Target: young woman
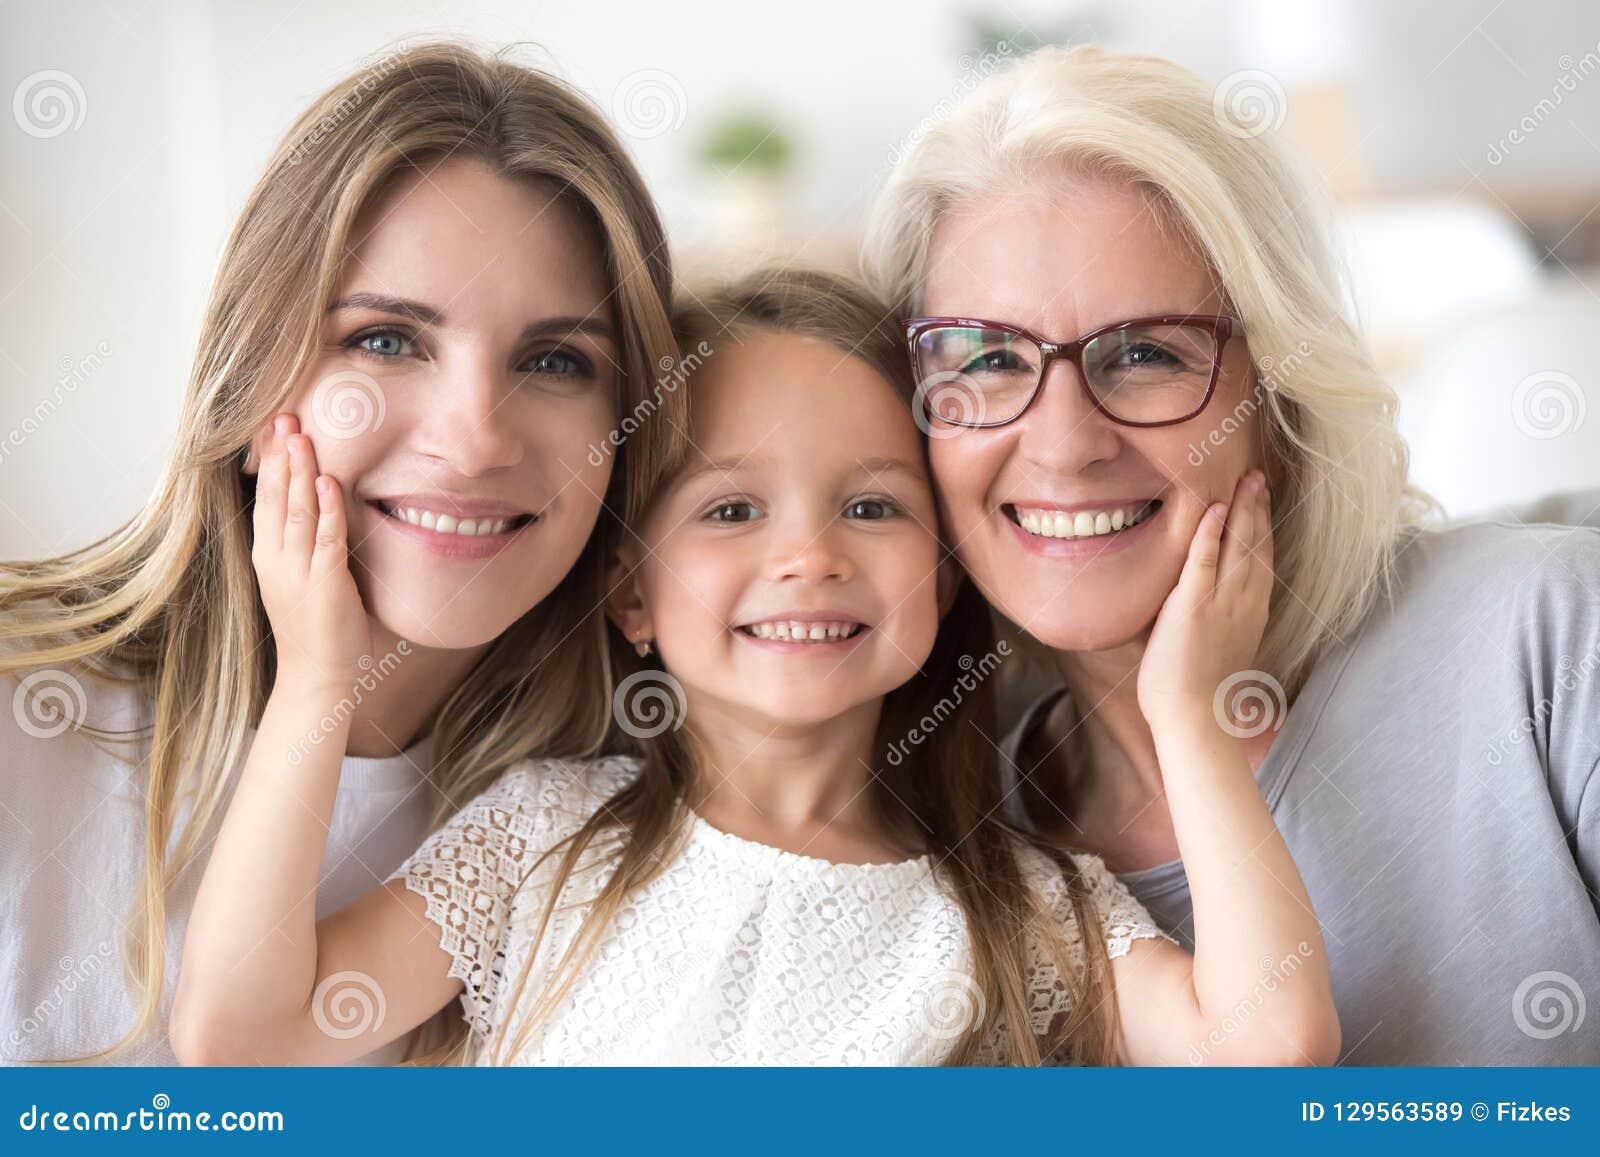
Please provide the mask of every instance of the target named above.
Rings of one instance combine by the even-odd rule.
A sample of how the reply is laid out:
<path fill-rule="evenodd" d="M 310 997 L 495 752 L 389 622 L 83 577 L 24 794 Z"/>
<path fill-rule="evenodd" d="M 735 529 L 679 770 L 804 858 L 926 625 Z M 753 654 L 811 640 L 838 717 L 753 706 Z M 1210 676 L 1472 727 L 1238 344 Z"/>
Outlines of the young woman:
<path fill-rule="evenodd" d="M 252 566 L 281 545 L 253 538 L 253 506 L 282 499 L 254 476 L 268 445 L 319 460 L 346 502 L 350 545 L 337 606 L 315 629 L 357 655 L 327 716 L 298 738 L 308 758 L 341 736 L 342 783 L 328 802 L 328 848 L 307 865 L 307 903 L 329 912 L 389 873 L 440 817 L 529 753 L 593 751 L 609 723 L 600 562 L 615 514 L 637 509 L 641 494 L 627 479 L 672 445 L 676 397 L 651 385 L 672 356 L 666 243 L 652 203 L 614 136 L 587 102 L 545 74 L 449 45 L 415 47 L 336 83 L 295 122 L 248 199 L 222 258 L 171 460 L 149 508 L 106 540 L 63 558 L 7 565 L 0 573 L 0 669 L 16 676 L 14 718 L 0 722 L 0 846 L 0 1058 L 25 1061 L 93 1057 L 170 1064 L 165 1014 L 191 903 L 216 827 L 269 694 L 303 666 L 292 642 L 271 629 L 286 609 L 264 604 Z M 622 412 L 647 401 L 666 411 L 625 439 L 615 436 Z"/>
<path fill-rule="evenodd" d="M 878 201 L 866 254 L 878 290 L 897 302 L 934 407 L 931 469 L 958 557 L 992 606 L 1040 646 L 1053 678 L 1007 726 L 1011 816 L 1069 847 L 1099 853 L 1169 932 L 1200 944 L 1229 930 L 1204 909 L 1143 688 L 1166 661 L 1152 639 L 1207 509 L 1256 469 L 1272 480 L 1276 582 L 1264 636 L 1214 687 L 1218 714 L 1237 733 L 1325 921 L 1349 1062 L 1378 1064 L 1600 1063 L 1600 1031 L 1568 1013 L 1600 989 L 1600 678 L 1600 530 L 1580 527 L 1479 526 L 1426 532 L 1422 497 L 1408 487 L 1406 448 L 1394 429 L 1394 394 L 1375 372 L 1344 307 L 1343 283 L 1306 191 L 1267 133 L 1244 131 L 1213 104 L 1213 87 L 1167 61 L 1083 49 L 1043 50 L 992 76 L 910 148 Z"/>
<path fill-rule="evenodd" d="M 1154 720 L 1199 903 L 1216 929 L 1193 957 L 1161 937 L 1095 856 L 1052 853 L 999 823 L 1000 792 L 985 682 L 997 660 L 981 604 L 966 594 L 941 542 L 907 368 L 883 306 L 837 279 L 783 272 L 754 276 L 687 312 L 681 337 L 707 357 L 690 378 L 692 440 L 621 547 L 608 613 L 643 664 L 620 687 L 657 694 L 666 712 L 630 722 L 635 755 L 522 763 L 468 805 L 382 886 L 320 921 L 310 900 L 347 728 L 301 759 L 298 745 L 358 663 L 364 641 L 325 630 L 352 598 L 345 566 L 348 503 L 291 435 L 268 446 L 257 518 L 257 564 L 277 635 L 299 641 L 295 678 L 275 690 L 201 887 L 186 947 L 172 1034 L 182 1060 L 203 1063 L 329 1063 L 406 1032 L 460 996 L 471 1031 L 463 1055 L 483 1063 L 898 1064 L 1084 1061 L 1302 1063 L 1331 1059 L 1339 1044 L 1316 919 L 1238 746 L 1211 717 L 1211 690 L 1220 673 L 1255 649 L 1271 583 L 1267 492 L 1258 474 L 1207 512 L 1153 642 L 1166 659 L 1139 688 Z M 359 1034 L 329 1029 L 340 1000 L 364 1005 Z"/>

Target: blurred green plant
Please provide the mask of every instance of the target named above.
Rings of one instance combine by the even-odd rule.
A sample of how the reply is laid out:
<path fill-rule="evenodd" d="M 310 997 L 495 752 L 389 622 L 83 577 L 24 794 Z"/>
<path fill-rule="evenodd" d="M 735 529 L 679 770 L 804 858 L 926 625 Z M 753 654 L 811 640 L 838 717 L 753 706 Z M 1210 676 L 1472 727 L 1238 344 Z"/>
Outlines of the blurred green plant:
<path fill-rule="evenodd" d="M 725 113 L 716 119 L 702 138 L 696 154 L 700 162 L 709 168 L 722 172 L 738 169 L 778 175 L 788 168 L 794 153 L 792 140 L 777 121 L 759 112 L 739 111 Z"/>

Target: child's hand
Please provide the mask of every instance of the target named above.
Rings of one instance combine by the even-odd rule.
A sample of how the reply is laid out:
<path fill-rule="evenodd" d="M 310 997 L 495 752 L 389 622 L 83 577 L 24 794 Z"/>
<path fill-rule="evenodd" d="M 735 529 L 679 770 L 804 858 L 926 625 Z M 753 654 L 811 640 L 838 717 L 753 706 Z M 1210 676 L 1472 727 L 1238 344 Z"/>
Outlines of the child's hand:
<path fill-rule="evenodd" d="M 354 686 L 372 646 L 365 609 L 349 566 L 345 509 L 338 483 L 329 475 L 318 476 L 314 449 L 293 415 L 277 414 L 261 456 L 255 503 L 252 560 L 276 644 L 279 685 L 327 689 L 343 695 Z"/>
<path fill-rule="evenodd" d="M 1252 471 L 1238 482 L 1231 507 L 1216 502 L 1203 515 L 1178 582 L 1158 614 L 1140 666 L 1137 687 L 1139 706 L 1153 729 L 1173 721 L 1213 717 L 1213 699 L 1223 680 L 1254 665 L 1266 621 L 1273 580 L 1270 500 L 1262 472 Z"/>

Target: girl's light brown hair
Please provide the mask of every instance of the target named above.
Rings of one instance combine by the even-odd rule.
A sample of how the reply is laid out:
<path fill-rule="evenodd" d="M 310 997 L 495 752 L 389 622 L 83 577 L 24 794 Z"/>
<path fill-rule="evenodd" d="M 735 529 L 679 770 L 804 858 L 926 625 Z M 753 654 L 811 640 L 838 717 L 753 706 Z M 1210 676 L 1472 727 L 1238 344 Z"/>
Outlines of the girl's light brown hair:
<path fill-rule="evenodd" d="M 65 557 L 0 565 L 0 673 L 53 665 L 146 689 L 154 700 L 150 726 L 134 734 L 78 729 L 91 740 L 149 741 L 145 769 L 145 880 L 128 928 L 128 968 L 138 993 L 138 1016 L 123 1037 L 85 1060 L 113 1056 L 141 1037 L 158 1018 L 164 984 L 166 890 L 202 849 L 274 678 L 273 647 L 251 567 L 251 484 L 241 476 L 242 454 L 254 433 L 280 408 L 320 345 L 324 312 L 335 296 L 354 221 L 395 174 L 449 157 L 478 158 L 509 179 L 542 181 L 582 210 L 602 243 L 621 337 L 623 380 L 619 411 L 654 400 L 668 411 L 618 447 L 607 510 L 636 511 L 649 491 L 633 480 L 651 477 L 683 422 L 673 420 L 679 400 L 650 386 L 674 352 L 668 312 L 672 282 L 664 232 L 645 186 L 599 112 L 582 96 L 541 71 L 449 43 L 416 46 L 368 65 L 330 88 L 293 124 L 249 196 L 220 260 L 170 460 L 147 509 L 110 536 Z M 598 750 L 611 723 L 601 564 L 615 530 L 604 516 L 579 561 L 554 592 L 501 636 L 434 716 L 436 822 L 518 759 L 535 754 L 579 754 Z"/>
<path fill-rule="evenodd" d="M 910 855 L 928 853 L 966 917 L 980 1013 L 952 1045 L 947 1064 L 973 1063 L 998 1039 L 1006 1064 L 1115 1063 L 1115 1001 L 1100 923 L 1075 863 L 1067 854 L 1001 821 L 1001 788 L 993 737 L 998 732 L 988 681 L 968 673 L 997 651 L 989 611 L 973 584 L 963 581 L 925 665 L 911 681 L 887 696 L 877 734 L 871 802 L 885 831 Z M 575 871 L 593 861 L 583 853 L 601 835 L 621 836 L 616 869 L 592 901 L 577 935 L 550 973 L 551 981 L 525 1015 L 519 1009 L 535 960 L 531 950 L 509 1000 L 519 1028 L 498 1041 L 492 1059 L 513 1058 L 534 1027 L 570 989 L 610 922 L 631 894 L 657 876 L 683 843 L 687 814 L 678 801 L 695 774 L 695 759 L 683 732 L 670 730 L 645 741 L 618 727 L 611 747 L 641 757 L 643 770 L 569 838 L 537 858 L 528 876 L 549 856 L 561 855 L 534 945 L 536 950 Z M 901 338 L 886 308 L 851 282 L 826 274 L 785 269 L 756 274 L 680 305 L 673 318 L 681 349 L 712 349 L 758 330 L 819 339 L 867 363 L 904 398 L 910 422 L 913 386 Z M 1022 843 L 1031 843 L 1060 866 L 1085 948 L 1082 968 L 1071 963 L 1059 923 L 1027 885 L 1017 855 Z M 1068 986 L 1071 1008 L 1042 1039 L 1033 1032 L 1027 983 L 1033 950 L 1046 954 Z M 612 661 L 623 672 L 646 667 L 615 634 Z M 679 458 L 663 460 L 663 484 L 693 451 L 680 442 Z M 921 745 L 903 742 L 913 731 L 927 733 L 929 719 L 941 720 Z M 902 758 L 888 756 L 898 740 Z"/>

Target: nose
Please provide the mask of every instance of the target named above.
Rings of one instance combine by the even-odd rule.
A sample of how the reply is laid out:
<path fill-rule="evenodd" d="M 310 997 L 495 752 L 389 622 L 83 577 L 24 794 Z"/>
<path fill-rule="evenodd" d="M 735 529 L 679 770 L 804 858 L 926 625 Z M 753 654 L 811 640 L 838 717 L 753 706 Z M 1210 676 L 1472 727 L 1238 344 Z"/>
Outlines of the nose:
<path fill-rule="evenodd" d="M 805 583 L 818 583 L 847 580 L 854 572 L 854 566 L 841 541 L 843 529 L 836 518 L 823 519 L 791 519 L 779 530 L 770 554 L 769 577 L 773 582 L 798 581 Z"/>
<path fill-rule="evenodd" d="M 466 477 L 475 477 L 519 464 L 525 449 L 512 424 L 512 408 L 506 403 L 512 386 L 503 367 L 486 356 L 463 357 L 438 378 L 419 418 L 418 431 L 420 451 Z"/>
<path fill-rule="evenodd" d="M 1060 474 L 1075 474 L 1097 462 L 1114 458 L 1121 448 L 1123 439 L 1118 426 L 1097 409 L 1088 397 L 1076 365 L 1059 358 L 1047 368 L 1042 387 L 1032 406 L 1017 420 L 1019 452 L 1029 461 Z"/>

